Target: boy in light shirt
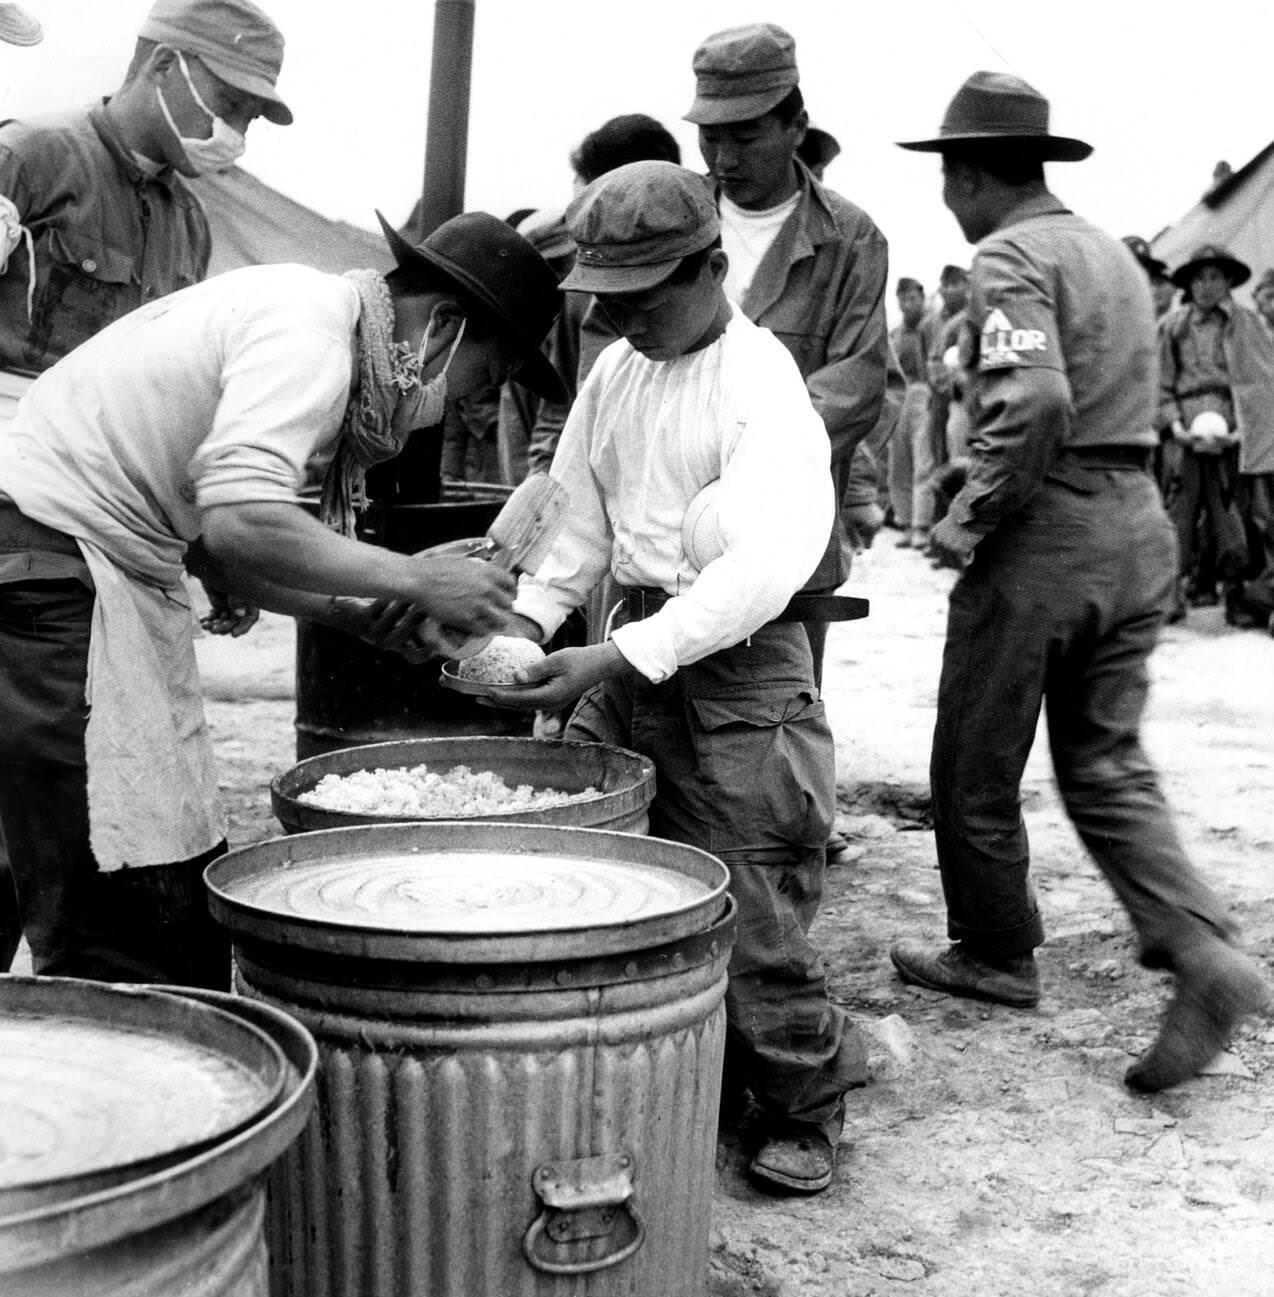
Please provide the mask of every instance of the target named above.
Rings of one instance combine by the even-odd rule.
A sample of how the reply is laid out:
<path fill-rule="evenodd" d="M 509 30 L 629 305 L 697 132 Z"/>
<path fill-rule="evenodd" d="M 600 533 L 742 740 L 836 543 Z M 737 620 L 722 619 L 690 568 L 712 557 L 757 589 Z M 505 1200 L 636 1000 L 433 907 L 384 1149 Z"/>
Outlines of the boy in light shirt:
<path fill-rule="evenodd" d="M 863 1039 L 827 997 L 822 961 L 806 935 L 819 906 L 835 793 L 833 745 L 800 617 L 809 613 L 797 595 L 822 555 L 834 510 L 827 436 L 793 360 L 779 341 L 732 308 L 723 290 L 728 263 L 712 198 L 701 177 L 670 163 L 651 161 L 618 168 L 583 190 L 566 213 L 578 259 L 562 288 L 593 292 L 621 336 L 602 353 L 573 406 L 551 469 L 572 500 L 566 527 L 534 578 L 523 577 L 514 607 L 518 631 L 543 642 L 609 571 L 624 594 L 621 623 L 605 643 L 557 651 L 519 674 L 520 683 L 538 686 L 501 699 L 552 711 L 580 698 L 565 734 L 633 748 L 654 760 L 658 779 L 650 831 L 709 851 L 727 863 L 740 918 L 727 995 L 727 1084 L 750 1090 L 765 1118 L 750 1174 L 768 1186 L 787 1192 L 816 1193 L 830 1182 L 847 1089 L 866 1081 Z M 682 534 L 688 508 L 702 489 L 716 481 L 715 553 L 701 554 Z"/>

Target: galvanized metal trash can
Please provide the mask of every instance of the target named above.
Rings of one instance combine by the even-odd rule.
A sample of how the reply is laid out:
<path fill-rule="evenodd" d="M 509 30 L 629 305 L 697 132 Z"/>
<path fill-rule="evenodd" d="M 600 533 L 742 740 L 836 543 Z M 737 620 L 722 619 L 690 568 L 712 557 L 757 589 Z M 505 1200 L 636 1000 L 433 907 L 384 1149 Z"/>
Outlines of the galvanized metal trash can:
<path fill-rule="evenodd" d="M 306 1125 L 313 1105 L 317 1056 L 314 1041 L 294 1019 L 266 1005 L 213 992 L 115 985 L 55 978 L 0 977 L 0 1019 L 6 1048 L 0 1062 L 0 1102 L 5 1130 L 0 1145 L 0 1291 L 7 1297 L 169 1297 L 267 1297 L 265 1176 Z M 32 1068 L 43 1078 L 32 1085 Z"/>
<path fill-rule="evenodd" d="M 438 822 L 307 832 L 231 852 L 205 871 L 213 914 L 232 931 L 239 989 L 295 1016 L 317 1037 L 321 1057 L 317 1116 L 294 1152 L 280 1163 L 289 1220 L 287 1236 L 270 1238 L 282 1294 L 309 1297 L 692 1297 L 705 1283 L 724 1034 L 724 993 L 735 920 L 724 865 L 703 851 L 647 837 L 570 827 Z"/>
<path fill-rule="evenodd" d="M 649 828 L 648 809 L 655 792 L 654 762 L 642 755 L 613 745 L 582 741 L 503 736 L 474 736 L 406 740 L 351 747 L 308 758 L 276 777 L 270 785 L 272 810 L 287 833 L 372 824 L 419 821 L 426 816 L 407 817 L 332 810 L 301 799 L 327 775 L 346 776 L 356 772 L 428 766 L 431 771 L 444 772 L 462 764 L 475 772 L 492 772 L 513 788 L 525 784 L 537 790 L 550 788 L 577 796 L 588 790 L 596 791 L 576 800 L 530 810 L 476 815 L 472 819 L 531 824 L 553 824 L 644 834 Z"/>

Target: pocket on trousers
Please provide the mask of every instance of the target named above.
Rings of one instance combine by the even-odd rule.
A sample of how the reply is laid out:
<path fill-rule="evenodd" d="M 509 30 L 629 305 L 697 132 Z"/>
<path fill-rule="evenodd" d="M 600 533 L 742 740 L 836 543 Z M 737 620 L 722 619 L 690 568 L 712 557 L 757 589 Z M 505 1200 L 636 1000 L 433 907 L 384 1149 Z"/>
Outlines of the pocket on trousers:
<path fill-rule="evenodd" d="M 748 693 L 688 697 L 700 777 L 708 802 L 711 850 L 742 853 L 783 851 L 793 846 L 814 847 L 824 845 L 831 827 L 835 794 L 834 747 L 822 700 L 808 686 L 752 685 Z"/>

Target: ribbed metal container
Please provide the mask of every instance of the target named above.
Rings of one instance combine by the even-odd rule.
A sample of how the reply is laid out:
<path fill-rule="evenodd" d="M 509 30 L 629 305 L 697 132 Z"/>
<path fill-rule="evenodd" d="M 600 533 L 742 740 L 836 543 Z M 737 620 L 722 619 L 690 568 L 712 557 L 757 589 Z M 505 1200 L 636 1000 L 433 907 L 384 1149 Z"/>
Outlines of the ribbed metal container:
<path fill-rule="evenodd" d="M 491 771 L 511 786 L 528 785 L 574 793 L 596 788 L 596 793 L 577 801 L 525 811 L 471 817 L 475 820 L 533 824 L 553 824 L 645 834 L 649 826 L 648 808 L 656 789 L 653 762 L 640 754 L 608 744 L 491 735 L 407 740 L 350 747 L 307 758 L 274 779 L 271 784 L 272 809 L 288 833 L 379 823 L 410 822 L 409 817 L 349 813 L 325 809 L 299 799 L 327 775 L 346 776 L 357 771 L 410 768 L 423 764 L 440 774 L 462 764 L 473 771 Z"/>
<path fill-rule="evenodd" d="M 304 1128 L 313 1106 L 317 1056 L 314 1041 L 295 1020 L 269 1006 L 213 992 L 110 987 L 103 991 L 154 1004 L 162 1018 L 167 1007 L 198 999 L 261 1030 L 275 1043 L 286 1061 L 280 1094 L 260 1115 L 237 1133 L 173 1164 L 93 1192 L 87 1192 L 0 1217 L 0 1293 L 10 1297 L 169 1297 L 267 1297 L 269 1288 L 265 1228 L 266 1172 Z M 76 995 L 87 983 L 74 986 L 60 979 L 15 979 L 58 994 Z M 9 979 L 0 978 L 0 998 Z"/>
<path fill-rule="evenodd" d="M 306 833 L 229 854 L 206 871 L 213 911 L 233 932 L 239 989 L 298 1018 L 317 1039 L 321 1056 L 317 1118 L 281 1164 L 274 1188 L 287 1207 L 269 1237 L 279 1282 L 273 1297 L 639 1297 L 699 1294 L 705 1281 L 724 1032 L 724 991 L 735 922 L 723 865 L 703 852 L 648 837 L 560 827 L 441 823 Z M 475 870 L 465 852 L 505 852 L 533 878 L 540 858 L 579 861 L 586 908 L 599 880 L 666 871 L 691 900 L 590 927 L 564 907 L 553 925 L 510 931 L 450 930 L 423 915 L 420 930 L 365 921 L 376 886 L 353 889 L 356 899 L 340 916 L 341 871 L 312 888 L 306 876 L 336 860 L 374 876 L 377 851 L 395 871 L 412 851 L 454 853 L 456 890 L 471 888 Z M 254 885 L 278 873 L 283 881 L 262 900 Z"/>

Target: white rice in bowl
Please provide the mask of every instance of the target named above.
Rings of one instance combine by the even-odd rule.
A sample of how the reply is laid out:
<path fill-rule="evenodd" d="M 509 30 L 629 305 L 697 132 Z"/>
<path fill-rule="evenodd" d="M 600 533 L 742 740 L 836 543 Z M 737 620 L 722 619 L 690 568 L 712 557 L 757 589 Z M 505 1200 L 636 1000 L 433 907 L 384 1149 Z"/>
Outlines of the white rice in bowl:
<path fill-rule="evenodd" d="M 490 643 L 477 653 L 458 662 L 455 672 L 460 678 L 482 683 L 501 684 L 513 684 L 516 671 L 545 657 L 543 649 L 531 640 L 516 636 L 494 636 Z"/>
<path fill-rule="evenodd" d="M 361 770 L 342 775 L 329 774 L 322 777 L 312 790 L 298 794 L 296 800 L 325 810 L 364 815 L 449 819 L 537 810 L 577 802 L 597 795 L 600 790 L 593 786 L 576 793 L 524 784 L 512 786 L 493 771 L 475 771 L 461 764 L 439 774 L 422 764 L 413 767 Z"/>

